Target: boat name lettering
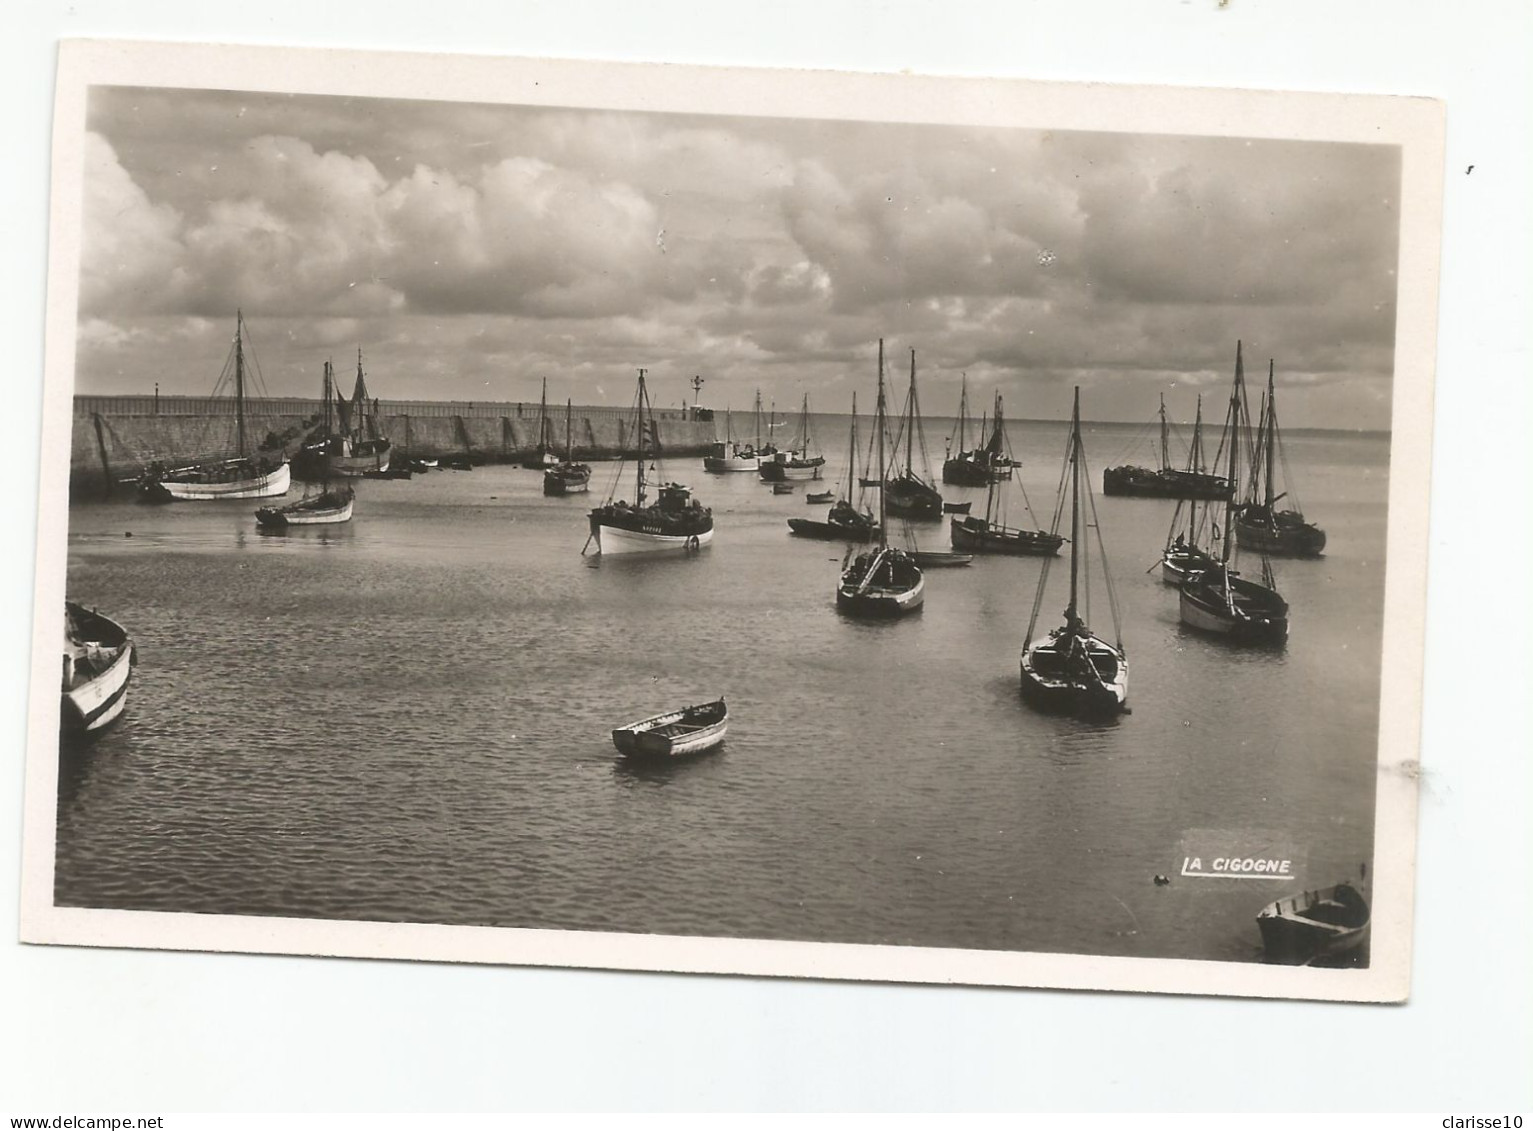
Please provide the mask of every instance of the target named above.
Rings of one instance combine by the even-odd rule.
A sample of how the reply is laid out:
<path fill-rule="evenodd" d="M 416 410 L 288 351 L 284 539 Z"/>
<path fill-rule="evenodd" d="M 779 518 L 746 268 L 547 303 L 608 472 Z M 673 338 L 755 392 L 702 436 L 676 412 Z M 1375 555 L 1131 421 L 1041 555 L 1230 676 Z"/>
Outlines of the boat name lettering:
<path fill-rule="evenodd" d="M 1290 859 L 1250 857 L 1214 857 L 1206 867 L 1202 857 L 1183 857 L 1181 873 L 1185 876 L 1218 877 L 1236 875 L 1264 875 L 1274 878 L 1290 877 L 1294 870 Z"/>

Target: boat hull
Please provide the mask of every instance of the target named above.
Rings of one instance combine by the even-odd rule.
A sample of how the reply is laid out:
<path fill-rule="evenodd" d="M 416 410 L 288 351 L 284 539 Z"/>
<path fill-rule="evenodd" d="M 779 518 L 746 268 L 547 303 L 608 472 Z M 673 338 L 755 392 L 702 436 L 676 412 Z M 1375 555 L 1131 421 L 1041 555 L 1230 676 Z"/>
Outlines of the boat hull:
<path fill-rule="evenodd" d="M 666 760 L 690 757 L 711 751 L 722 745 L 727 734 L 728 714 L 721 699 L 715 703 L 656 716 L 612 731 L 612 739 L 615 747 L 624 757 Z"/>
<path fill-rule="evenodd" d="M 1164 584 L 1179 588 L 1188 581 L 1198 576 L 1217 563 L 1216 559 L 1200 552 L 1192 553 L 1172 551 L 1166 552 L 1160 564 L 1160 574 Z"/>
<path fill-rule="evenodd" d="M 382 473 L 389 470 L 392 456 L 391 449 L 387 442 L 382 442 L 382 448 L 376 451 L 344 455 L 329 455 L 325 457 L 325 470 L 331 478 L 360 477 L 370 472 Z"/>
<path fill-rule="evenodd" d="M 1265 907 L 1257 918 L 1267 960 L 1274 964 L 1298 965 L 1357 954 L 1367 945 L 1370 931 L 1370 915 L 1365 897 L 1348 883 L 1278 901 Z"/>
<path fill-rule="evenodd" d="M 1012 467 L 1008 464 L 991 464 L 977 460 L 956 457 L 947 459 L 943 463 L 942 480 L 945 484 L 965 486 L 985 487 L 991 483 L 1003 481 L 1012 478 Z"/>
<path fill-rule="evenodd" d="M 1318 557 L 1322 555 L 1326 544 L 1326 533 L 1312 524 L 1301 522 L 1284 522 L 1280 519 L 1277 524 L 1262 520 L 1251 520 L 1244 517 L 1238 517 L 1232 522 L 1237 543 L 1243 549 L 1259 551 L 1272 556 L 1297 557 Z"/>
<path fill-rule="evenodd" d="M 690 534 L 667 534 L 633 530 L 596 522 L 592 527 L 597 541 L 598 552 L 604 555 L 614 555 L 676 551 L 694 551 L 711 543 L 713 536 L 713 528 Z"/>
<path fill-rule="evenodd" d="M 1236 609 L 1231 609 L 1220 585 L 1212 580 L 1205 584 L 1206 574 L 1200 574 L 1184 583 L 1180 591 L 1179 614 L 1182 623 L 1198 631 L 1243 643 L 1280 644 L 1287 640 L 1288 613 L 1287 604 L 1268 589 L 1234 578 L 1234 589 L 1238 599 Z"/>
<path fill-rule="evenodd" d="M 135 647 L 122 628 L 104 617 L 79 609 L 75 616 L 94 627 L 89 643 L 105 647 L 111 657 L 102 670 L 89 678 L 77 682 L 67 677 L 61 696 L 61 733 L 68 738 L 91 735 L 107 727 L 121 716 L 125 708 L 132 669 L 136 661 Z"/>
<path fill-rule="evenodd" d="M 871 618 L 894 618 L 917 611 L 924 603 L 924 575 L 913 563 L 904 563 L 896 556 L 891 564 L 890 560 L 879 561 L 884 555 L 897 552 L 880 550 L 875 558 L 865 553 L 853 567 L 843 573 L 836 594 L 837 609 L 850 615 Z M 890 576 L 883 583 L 869 583 L 865 570 L 871 558 L 875 570 L 890 570 Z"/>
<path fill-rule="evenodd" d="M 162 479 L 155 482 L 148 488 L 148 493 L 155 497 L 176 501 L 211 501 L 274 497 L 286 494 L 291 486 L 291 467 L 285 462 L 275 470 L 259 475 L 215 483 L 188 482 L 171 479 Z"/>
<path fill-rule="evenodd" d="M 774 483 L 816 480 L 821 479 L 823 460 L 802 463 L 770 461 L 763 461 L 759 467 L 759 476 L 763 481 Z"/>
<path fill-rule="evenodd" d="M 913 484 L 907 481 L 892 480 L 883 488 L 886 496 L 885 505 L 888 514 L 919 520 L 940 521 L 943 514 L 943 502 L 939 493 L 921 484 Z"/>
<path fill-rule="evenodd" d="M 1042 531 L 1025 531 L 993 526 L 984 520 L 970 516 L 950 520 L 950 537 L 954 548 L 968 552 L 1002 554 L 1018 556 L 1053 556 L 1058 554 L 1064 542 L 1062 537 Z"/>
<path fill-rule="evenodd" d="M 543 481 L 543 495 L 548 496 L 559 496 L 589 492 L 591 473 L 587 467 L 582 474 L 556 468 L 545 471 Z"/>
<path fill-rule="evenodd" d="M 789 519 L 788 524 L 792 533 L 798 536 L 826 541 L 838 541 L 852 543 L 870 543 L 877 534 L 876 527 L 863 526 L 855 527 L 834 523 L 803 519 Z"/>
<path fill-rule="evenodd" d="M 1221 477 L 1206 474 L 1172 470 L 1159 471 L 1152 469 L 1125 466 L 1105 469 L 1103 473 L 1103 495 L 1126 497 L 1182 499 L 1221 501 L 1228 500 L 1232 493 L 1229 481 Z"/>
<path fill-rule="evenodd" d="M 1051 713 L 1069 714 L 1083 719 L 1102 719 L 1116 717 L 1127 709 L 1128 665 L 1123 653 L 1098 637 L 1090 636 L 1085 643 L 1097 678 L 1093 679 L 1089 673 L 1073 674 L 1060 666 L 1052 638 L 1034 642 L 1025 649 L 1020 659 L 1020 685 L 1023 698 L 1036 708 Z"/>
<path fill-rule="evenodd" d="M 295 507 L 275 508 L 261 508 L 256 513 L 258 525 L 270 529 L 280 529 L 292 526 L 329 525 L 344 523 L 351 520 L 353 511 L 353 500 L 347 499 L 341 506 L 301 509 Z"/>
<path fill-rule="evenodd" d="M 758 460 L 753 456 L 744 456 L 722 457 L 708 456 L 703 459 L 704 470 L 713 473 L 753 472 L 758 470 Z"/>

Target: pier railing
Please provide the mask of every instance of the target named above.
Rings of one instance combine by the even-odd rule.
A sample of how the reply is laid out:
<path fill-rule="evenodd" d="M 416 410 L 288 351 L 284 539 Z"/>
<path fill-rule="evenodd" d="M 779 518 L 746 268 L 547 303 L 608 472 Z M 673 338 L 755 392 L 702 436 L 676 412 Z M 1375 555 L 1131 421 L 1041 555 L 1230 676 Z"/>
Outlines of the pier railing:
<path fill-rule="evenodd" d="M 234 416 L 234 398 L 228 397 L 129 395 L 75 395 L 74 416 Z M 537 419 L 539 402 L 378 400 L 380 415 L 445 418 L 456 417 L 523 419 Z M 323 411 L 319 398 L 246 398 L 246 413 L 252 417 L 311 416 Z M 573 414 L 590 419 L 629 419 L 632 414 L 632 407 L 575 405 Z M 691 412 L 676 408 L 659 408 L 652 414 L 659 420 L 689 420 Z M 566 411 L 563 405 L 548 405 L 548 417 L 557 424 Z"/>

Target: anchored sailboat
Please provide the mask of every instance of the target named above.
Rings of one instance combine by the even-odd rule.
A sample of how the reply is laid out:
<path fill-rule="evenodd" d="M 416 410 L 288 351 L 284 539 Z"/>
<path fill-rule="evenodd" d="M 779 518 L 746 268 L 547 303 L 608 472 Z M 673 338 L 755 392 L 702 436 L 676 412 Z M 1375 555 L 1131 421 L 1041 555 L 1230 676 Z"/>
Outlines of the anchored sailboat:
<path fill-rule="evenodd" d="M 552 423 L 547 414 L 547 378 L 543 377 L 538 419 L 538 438 L 534 454 L 523 463 L 524 468 L 543 470 L 556 466 L 559 462 L 552 440 Z"/>
<path fill-rule="evenodd" d="M 1051 631 L 1046 638 L 1034 640 L 1034 633 L 1048 582 L 1050 560 L 1042 569 L 1020 660 L 1022 694 L 1028 701 L 1045 710 L 1065 712 L 1088 718 L 1115 716 L 1126 709 L 1128 667 L 1122 641 L 1117 602 L 1091 493 L 1080 429 L 1079 387 L 1075 391 L 1070 436 L 1051 532 L 1057 535 L 1067 495 L 1070 503 L 1070 590 L 1064 625 Z M 1088 542 L 1083 527 L 1093 527 L 1113 621 L 1115 642 L 1110 643 L 1093 633 L 1083 617 L 1090 614 Z"/>
<path fill-rule="evenodd" d="M 943 464 L 942 481 L 948 484 L 971 486 L 986 486 L 996 481 L 1011 478 L 1016 462 L 1009 457 L 1000 419 L 996 420 L 986 443 L 972 450 L 964 450 L 967 421 L 967 384 L 965 375 L 962 381 L 957 434 L 957 455 L 949 453 Z M 984 435 L 983 421 L 980 434 Z"/>
<path fill-rule="evenodd" d="M 1104 495 L 1154 498 L 1224 500 L 1231 496 L 1232 486 L 1229 480 L 1191 467 L 1185 471 L 1174 467 L 1170 458 L 1169 429 L 1164 396 L 1162 392 L 1158 414 L 1159 425 L 1158 468 L 1148 468 L 1132 465 L 1124 465 L 1105 469 L 1103 473 L 1103 491 Z"/>
<path fill-rule="evenodd" d="M 139 481 L 140 497 L 150 501 L 240 499 L 279 496 L 288 492 L 291 479 L 290 465 L 280 452 L 258 456 L 251 456 L 247 434 L 245 396 L 246 366 L 242 312 L 237 312 L 236 334 L 218 384 L 220 389 L 232 373 L 235 409 L 235 435 L 231 452 L 222 456 L 172 467 L 156 462 L 149 466 Z"/>
<path fill-rule="evenodd" d="M 798 436 L 794 437 L 797 443 L 787 452 L 778 452 L 769 457 L 763 456 L 759 463 L 759 474 L 762 481 L 777 483 L 788 481 L 819 479 L 825 458 L 822 454 L 810 455 L 814 443 L 811 436 L 808 394 L 803 397 Z"/>
<path fill-rule="evenodd" d="M 564 460 L 544 472 L 543 492 L 546 497 L 588 492 L 592 472 L 589 465 L 575 462 L 573 454 L 572 400 L 567 399 L 566 416 L 566 443 Z"/>
<path fill-rule="evenodd" d="M 654 423 L 645 380 L 645 370 L 640 368 L 635 406 L 637 447 L 635 501 L 631 506 L 624 500 L 613 500 L 618 484 L 617 479 L 606 503 L 590 512 L 590 541 L 594 540 L 599 554 L 650 552 L 669 550 L 695 550 L 712 541 L 714 528 L 711 509 L 701 506 L 686 486 L 673 482 L 659 485 L 657 502 L 647 503 L 646 462 L 653 454 Z"/>
<path fill-rule="evenodd" d="M 733 436 L 731 411 L 726 407 L 726 437 L 723 441 L 716 440 L 712 445 L 708 455 L 704 457 L 703 464 L 705 470 L 714 473 L 745 472 L 758 470 L 758 459 L 755 448 L 748 445 L 743 448 Z M 758 391 L 758 421 L 759 425 L 759 395 Z"/>
<path fill-rule="evenodd" d="M 1269 359 L 1269 376 L 1253 463 L 1255 473 L 1245 503 L 1234 512 L 1234 530 L 1239 547 L 1279 556 L 1316 557 L 1322 555 L 1326 542 L 1325 532 L 1306 520 L 1292 491 L 1276 492 L 1275 458 L 1280 450 L 1272 363 Z M 1287 509 L 1279 510 L 1276 505 L 1287 497 L 1293 504 Z"/>
<path fill-rule="evenodd" d="M 1004 500 L 1005 480 L 996 477 L 988 480 L 985 518 L 965 514 L 951 519 L 951 541 L 956 549 L 975 552 L 1020 555 L 1057 555 L 1064 539 L 1055 532 L 1010 528 L 1004 524 Z M 1014 463 L 1007 455 L 1008 447 L 1005 436 L 1002 397 L 998 391 L 995 396 L 993 437 L 991 445 L 1004 464 L 1008 476 Z M 1024 491 L 1023 497 L 1029 516 L 1032 512 Z"/>
<path fill-rule="evenodd" d="M 903 472 L 892 478 L 881 467 L 882 505 L 889 513 L 912 519 L 940 521 L 942 514 L 942 497 L 933 485 L 927 456 L 917 393 L 915 352 L 912 348 L 909 390 L 907 396 L 905 418 L 895 442 L 896 450 L 902 438 L 905 445 L 905 463 Z M 922 475 L 916 473 L 913 461 L 913 452 L 918 433 L 923 456 Z M 880 372 L 882 372 L 882 339 L 880 345 Z"/>
<path fill-rule="evenodd" d="M 1217 562 L 1214 555 L 1204 548 L 1205 526 L 1210 525 L 1210 508 L 1205 507 L 1201 513 L 1194 497 L 1178 501 L 1167 536 L 1166 544 L 1160 565 L 1163 582 L 1177 587 Z M 1188 463 L 1188 473 L 1203 472 L 1201 393 L 1198 397 L 1194 428 Z"/>
<path fill-rule="evenodd" d="M 354 392 L 349 403 L 340 397 L 329 360 L 324 363 L 322 386 L 323 419 L 318 435 L 303 446 L 293 462 L 300 477 L 316 481 L 389 472 L 392 453 L 390 441 L 381 435 L 376 400 L 370 397 L 364 375 L 362 353 L 359 348 Z"/>
<path fill-rule="evenodd" d="M 912 556 L 888 545 L 886 534 L 888 522 L 887 490 L 880 490 L 880 506 L 876 548 L 859 554 L 840 577 L 836 595 L 837 609 L 853 615 L 872 617 L 896 617 L 918 610 L 924 602 L 924 578 L 921 569 Z M 880 338 L 875 436 L 880 482 L 885 481 L 887 472 L 884 440 L 887 432 L 883 342 Z"/>
<path fill-rule="evenodd" d="M 1232 531 L 1233 501 L 1226 499 L 1219 559 L 1199 573 L 1189 576 L 1180 589 L 1180 620 L 1189 627 L 1242 642 L 1281 643 L 1286 640 L 1288 625 L 1288 605 L 1278 593 L 1266 553 L 1261 554 L 1262 584 L 1242 578 L 1230 565 L 1234 542 Z M 1226 422 L 1226 433 L 1229 449 L 1229 478 L 1232 486 L 1238 486 L 1240 434 L 1247 425 L 1241 345 L 1237 343 L 1236 375 Z"/>
<path fill-rule="evenodd" d="M 792 533 L 800 536 L 829 541 L 870 542 L 876 535 L 880 525 L 867 508 L 860 509 L 851 502 L 855 498 L 861 501 L 856 470 L 858 443 L 856 397 L 854 391 L 852 401 L 847 476 L 844 495 L 834 503 L 823 522 L 804 519 L 789 519 L 788 524 Z M 817 497 L 811 495 L 811 501 L 818 501 Z"/>

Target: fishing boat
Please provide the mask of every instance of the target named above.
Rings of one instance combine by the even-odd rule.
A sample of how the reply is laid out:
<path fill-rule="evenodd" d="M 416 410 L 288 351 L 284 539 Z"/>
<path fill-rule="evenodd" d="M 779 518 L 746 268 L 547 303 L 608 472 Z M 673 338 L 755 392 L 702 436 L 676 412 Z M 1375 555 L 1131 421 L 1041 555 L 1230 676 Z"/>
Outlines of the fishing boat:
<path fill-rule="evenodd" d="M 986 486 L 998 480 L 1011 478 L 1015 464 L 1006 449 L 1000 421 L 996 421 L 986 444 L 972 450 L 965 450 L 967 415 L 967 388 L 965 375 L 962 385 L 956 438 L 958 450 L 956 456 L 950 449 L 943 462 L 942 481 L 948 484 L 970 486 Z M 985 430 L 982 423 L 981 437 Z"/>
<path fill-rule="evenodd" d="M 1006 479 L 993 478 L 987 484 L 986 514 L 983 519 L 966 513 L 950 519 L 950 534 L 952 545 L 957 549 L 970 552 L 1033 556 L 1056 555 L 1064 542 L 1059 533 L 1035 529 L 1012 528 L 1005 524 L 1005 501 Z M 1009 446 L 1005 436 L 1002 396 L 997 391 L 994 406 L 995 424 L 992 441 L 1001 457 L 1008 461 L 1008 467 L 1017 465 L 1008 457 Z M 1024 488 L 1018 481 L 1027 513 L 1031 516 L 1032 510 Z"/>
<path fill-rule="evenodd" d="M 784 495 L 793 493 L 796 488 L 794 484 L 786 482 L 774 482 L 772 485 L 774 495 Z"/>
<path fill-rule="evenodd" d="M 888 545 L 886 533 L 888 527 L 887 490 L 880 490 L 879 520 L 876 529 L 877 546 L 858 555 L 841 574 L 836 593 L 837 609 L 852 615 L 866 617 L 898 617 L 918 610 L 924 602 L 924 576 L 916 560 L 904 551 Z M 880 339 L 875 438 L 880 483 L 887 478 L 885 438 L 887 430 L 883 343 Z"/>
<path fill-rule="evenodd" d="M 903 439 L 905 450 L 904 470 L 891 477 L 886 470 L 880 475 L 882 505 L 888 513 L 908 519 L 941 521 L 943 499 L 932 483 L 917 393 L 915 352 L 912 348 L 909 389 L 900 432 L 894 440 L 896 453 Z M 913 457 L 914 447 L 918 438 L 922 452 L 922 475 L 916 472 Z"/>
<path fill-rule="evenodd" d="M 294 470 L 302 478 L 316 481 L 347 477 L 383 478 L 390 469 L 392 453 L 391 441 L 381 433 L 377 400 L 370 396 L 365 379 L 362 352 L 359 348 L 354 389 L 349 402 L 340 397 L 329 360 L 324 363 L 322 385 L 322 424 L 294 457 Z"/>
<path fill-rule="evenodd" d="M 283 529 L 290 526 L 338 524 L 351 521 L 355 493 L 349 485 L 333 489 L 327 485 L 322 492 L 279 507 L 261 507 L 255 513 L 258 526 L 267 529 Z"/>
<path fill-rule="evenodd" d="M 1303 965 L 1355 955 L 1369 942 L 1371 912 L 1363 885 L 1344 881 L 1328 888 L 1303 892 L 1298 896 L 1276 900 L 1258 913 L 1257 922 L 1268 961 L 1276 964 Z M 1361 873 L 1366 883 L 1365 865 Z"/>
<path fill-rule="evenodd" d="M 911 549 L 908 552 L 918 565 L 924 568 L 960 567 L 970 565 L 973 560 L 973 554 L 952 551 Z"/>
<path fill-rule="evenodd" d="M 543 480 L 543 492 L 545 496 L 558 496 L 588 492 L 592 471 L 589 465 L 574 461 L 572 418 L 572 400 L 567 398 L 566 415 L 566 444 L 564 458 L 554 466 L 545 470 Z"/>
<path fill-rule="evenodd" d="M 645 381 L 646 370 L 640 368 L 635 404 L 637 448 L 635 501 L 632 505 L 609 496 L 607 502 L 589 512 L 590 542 L 594 541 L 599 555 L 698 549 L 711 542 L 715 531 L 711 509 L 702 506 L 686 486 L 674 482 L 660 484 L 655 503 L 647 502 L 646 464 L 653 451 L 646 444 L 655 429 Z M 619 479 L 615 477 L 613 491 L 615 495 Z"/>
<path fill-rule="evenodd" d="M 1261 553 L 1262 584 L 1243 578 L 1230 564 L 1235 544 L 1232 532 L 1233 493 L 1225 502 L 1218 561 L 1186 580 L 1180 588 L 1180 622 L 1192 628 L 1243 643 L 1281 643 L 1287 639 L 1289 606 L 1277 591 L 1267 554 Z M 1236 375 L 1225 425 L 1229 475 L 1232 486 L 1238 484 L 1240 437 L 1249 420 L 1246 412 L 1241 345 L 1237 343 Z"/>
<path fill-rule="evenodd" d="M 1051 631 L 1045 638 L 1033 638 L 1046 590 L 1052 559 L 1044 561 L 1020 659 L 1022 696 L 1038 708 L 1089 719 L 1114 717 L 1126 710 L 1128 666 L 1122 640 L 1118 606 L 1090 486 L 1080 428 L 1079 387 L 1075 391 L 1069 443 L 1051 533 L 1058 534 L 1067 495 L 1070 512 L 1070 585 L 1064 625 Z M 1114 627 L 1114 644 L 1094 634 L 1081 614 L 1090 612 L 1090 583 L 1085 534 L 1088 526 L 1094 533 Z"/>
<path fill-rule="evenodd" d="M 827 541 L 840 541 L 854 543 L 871 542 L 877 535 L 879 524 L 870 511 L 853 504 L 854 497 L 861 504 L 866 487 L 853 488 L 860 482 L 857 474 L 858 426 L 855 391 L 852 398 L 846 486 L 844 496 L 834 502 L 824 521 L 801 519 L 789 519 L 788 524 L 792 533 L 799 536 Z M 824 492 L 806 497 L 810 502 L 824 500 L 831 492 Z"/>
<path fill-rule="evenodd" d="M 290 465 L 278 450 L 265 455 L 252 455 L 247 437 L 246 398 L 247 365 L 244 348 L 245 334 L 242 313 L 237 311 L 236 332 L 229 356 L 214 392 L 214 397 L 232 379 L 235 412 L 232 454 L 169 467 L 161 461 L 152 462 L 138 481 L 139 498 L 152 502 L 228 500 L 282 496 L 289 490 L 291 479 Z"/>
<path fill-rule="evenodd" d="M 691 706 L 652 717 L 612 730 L 612 740 L 617 750 L 625 757 L 667 759 L 696 755 L 716 748 L 723 743 L 727 733 L 728 711 L 723 698 L 712 702 Z"/>
<path fill-rule="evenodd" d="M 823 454 L 810 455 L 814 447 L 811 435 L 808 394 L 803 397 L 798 434 L 788 452 L 778 452 L 759 458 L 759 476 L 763 481 L 777 483 L 786 481 L 820 479 L 825 461 Z"/>
<path fill-rule="evenodd" d="M 67 736 L 79 736 L 96 733 L 120 716 L 126 705 L 126 696 L 132 669 L 136 662 L 136 650 L 125 629 L 119 624 L 94 610 L 66 600 L 63 655 L 61 717 L 62 733 Z"/>
<path fill-rule="evenodd" d="M 822 492 L 810 492 L 806 493 L 805 500 L 807 504 L 816 505 L 831 504 L 834 499 L 834 491 L 824 491 Z"/>
<path fill-rule="evenodd" d="M 1151 468 L 1135 465 L 1124 465 L 1103 469 L 1103 495 L 1149 498 L 1194 499 L 1222 501 L 1231 497 L 1232 485 L 1228 479 L 1190 466 L 1185 470 L 1174 467 L 1170 456 L 1169 429 L 1164 397 L 1161 393 L 1158 416 L 1159 426 L 1158 467 Z"/>
<path fill-rule="evenodd" d="M 703 461 L 704 470 L 714 473 L 748 472 L 757 470 L 759 458 L 755 447 L 749 445 L 743 446 L 733 437 L 731 411 L 726 408 L 726 435 L 724 440 L 715 440 Z M 759 390 L 757 395 L 758 423 L 759 429 Z"/>
<path fill-rule="evenodd" d="M 1163 583 L 1179 587 L 1217 562 L 1215 555 L 1204 548 L 1210 508 L 1205 507 L 1200 513 L 1196 497 L 1178 500 L 1168 532 L 1160 566 Z M 1196 415 L 1188 463 L 1188 472 L 1195 472 L 1203 470 L 1201 394 L 1197 398 Z"/>
<path fill-rule="evenodd" d="M 1276 492 L 1275 459 L 1281 448 L 1275 404 L 1273 364 L 1269 359 L 1269 376 L 1253 462 L 1256 472 L 1245 502 L 1235 510 L 1233 521 L 1236 540 L 1241 547 L 1276 556 L 1295 557 L 1320 557 L 1326 544 L 1325 532 L 1306 519 L 1291 490 Z M 1277 504 L 1286 498 L 1292 502 L 1287 509 L 1279 510 Z"/>
<path fill-rule="evenodd" d="M 539 470 L 545 470 L 555 467 L 560 462 L 552 442 L 552 423 L 547 414 L 547 380 L 545 376 L 542 381 L 537 430 L 538 438 L 533 454 L 523 462 L 522 467 Z"/>

